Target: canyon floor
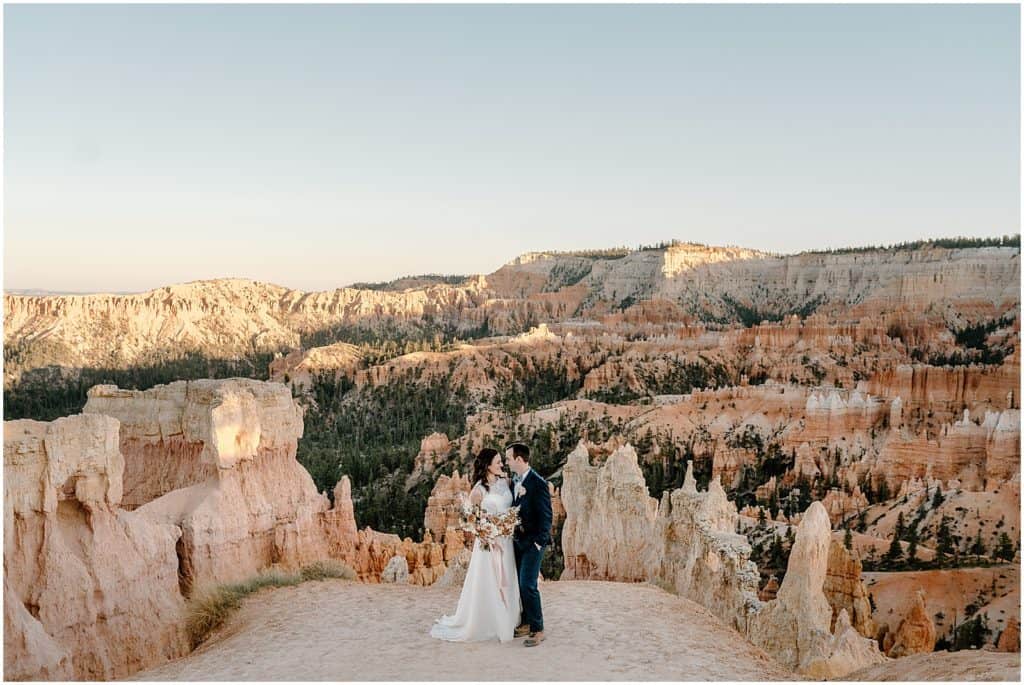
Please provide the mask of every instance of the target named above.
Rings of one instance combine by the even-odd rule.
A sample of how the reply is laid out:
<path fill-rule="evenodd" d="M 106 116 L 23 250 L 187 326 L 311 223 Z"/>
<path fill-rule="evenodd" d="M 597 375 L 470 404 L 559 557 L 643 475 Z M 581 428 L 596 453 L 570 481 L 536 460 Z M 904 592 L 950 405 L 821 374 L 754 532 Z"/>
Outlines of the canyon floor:
<path fill-rule="evenodd" d="M 262 591 L 248 599 L 227 624 L 191 655 L 133 675 L 133 680 L 401 680 L 472 681 L 545 680 L 791 680 L 794 675 L 722 623 L 703 607 L 649 585 L 582 581 L 547 582 L 541 585 L 548 639 L 536 649 L 525 650 L 521 642 L 447 643 L 428 637 L 434 618 L 454 611 L 460 588 L 371 585 L 332 580 Z"/>

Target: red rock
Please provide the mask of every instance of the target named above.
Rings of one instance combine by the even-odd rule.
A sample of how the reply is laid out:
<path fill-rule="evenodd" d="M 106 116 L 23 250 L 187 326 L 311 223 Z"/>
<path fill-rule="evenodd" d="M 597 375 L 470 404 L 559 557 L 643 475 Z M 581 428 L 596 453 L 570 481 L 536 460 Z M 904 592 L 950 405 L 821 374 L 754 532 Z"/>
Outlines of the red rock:
<path fill-rule="evenodd" d="M 1015 618 L 1009 618 L 1007 625 L 1000 635 L 996 646 L 996 650 L 1002 652 L 1020 652 L 1020 626 L 1019 619 Z"/>

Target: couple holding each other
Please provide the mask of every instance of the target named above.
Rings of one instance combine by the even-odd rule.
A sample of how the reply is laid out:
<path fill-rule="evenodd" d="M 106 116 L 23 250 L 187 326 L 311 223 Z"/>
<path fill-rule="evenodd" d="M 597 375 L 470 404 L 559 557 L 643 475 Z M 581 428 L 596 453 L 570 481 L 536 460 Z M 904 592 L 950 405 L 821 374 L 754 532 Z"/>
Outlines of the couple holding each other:
<path fill-rule="evenodd" d="M 551 498 L 547 481 L 529 467 L 530 451 L 526 445 L 514 442 L 505 449 L 505 462 L 514 475 L 510 486 L 503 469 L 502 457 L 495 449 L 485 448 L 475 458 L 470 499 L 490 514 L 501 514 L 517 504 L 520 522 L 512 538 L 500 536 L 488 550 L 482 548 L 479 539 L 475 541 L 455 614 L 440 618 L 431 629 L 431 637 L 454 641 L 476 641 L 496 638 L 503 642 L 516 637 L 528 637 L 524 646 L 536 646 L 545 639 L 540 595 L 537 585 L 544 550 L 549 545 L 552 520 Z"/>

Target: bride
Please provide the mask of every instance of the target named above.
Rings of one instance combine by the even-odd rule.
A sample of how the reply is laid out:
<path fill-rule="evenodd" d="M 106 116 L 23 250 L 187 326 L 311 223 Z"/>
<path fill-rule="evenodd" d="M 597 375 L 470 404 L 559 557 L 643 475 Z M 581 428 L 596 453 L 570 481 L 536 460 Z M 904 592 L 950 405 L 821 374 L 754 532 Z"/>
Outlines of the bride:
<path fill-rule="evenodd" d="M 454 641 L 477 641 L 497 638 L 503 642 L 513 639 L 514 630 L 519 621 L 521 608 L 517 573 L 511 537 L 499 537 L 491 546 L 491 551 L 483 549 L 476 539 L 455 614 L 441 617 L 431 629 L 431 637 Z M 495 449 L 483 448 L 475 459 L 473 467 L 473 488 L 469 497 L 474 504 L 480 504 L 485 511 L 492 514 L 501 514 L 511 507 L 513 496 L 507 479 L 503 473 L 501 456 Z"/>

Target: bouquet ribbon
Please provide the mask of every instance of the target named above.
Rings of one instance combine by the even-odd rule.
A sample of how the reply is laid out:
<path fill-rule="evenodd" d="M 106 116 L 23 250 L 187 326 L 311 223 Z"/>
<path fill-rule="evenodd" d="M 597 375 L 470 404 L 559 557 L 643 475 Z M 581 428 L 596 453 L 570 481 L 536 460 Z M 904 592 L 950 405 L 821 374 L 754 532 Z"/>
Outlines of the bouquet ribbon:
<path fill-rule="evenodd" d="M 495 575 L 498 580 L 498 589 L 500 597 L 504 605 L 508 608 L 508 602 L 505 596 L 504 590 L 506 585 L 503 560 L 503 550 L 499 539 L 495 539 L 491 543 L 492 554 L 491 555 L 492 565 L 495 565 Z"/>

